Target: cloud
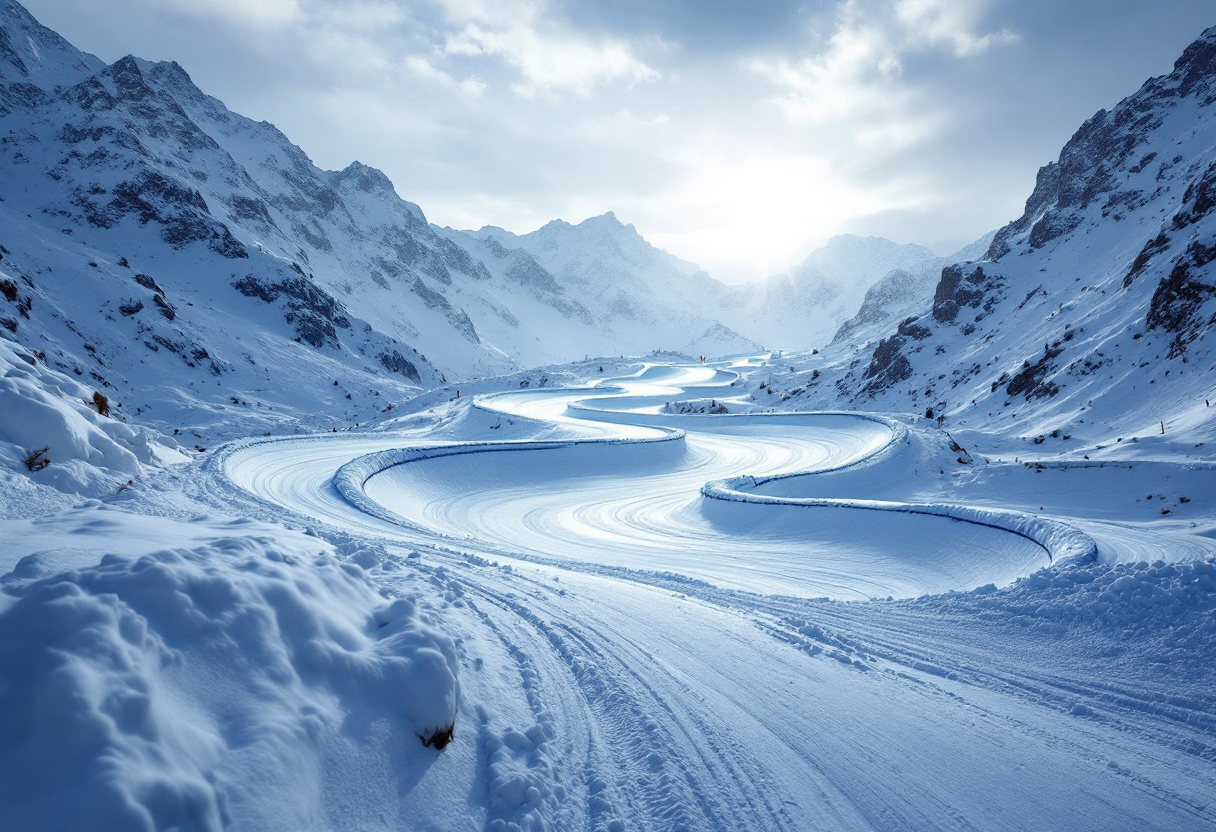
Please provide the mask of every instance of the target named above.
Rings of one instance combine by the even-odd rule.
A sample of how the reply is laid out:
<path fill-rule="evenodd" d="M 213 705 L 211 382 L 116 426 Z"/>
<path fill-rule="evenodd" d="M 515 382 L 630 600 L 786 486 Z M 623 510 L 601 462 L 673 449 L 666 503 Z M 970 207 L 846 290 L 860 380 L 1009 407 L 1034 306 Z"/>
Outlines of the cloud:
<path fill-rule="evenodd" d="M 819 122 L 846 118 L 865 111 L 887 109 L 901 96 L 897 81 L 901 73 L 899 60 L 881 31 L 868 27 L 843 25 L 833 33 L 824 52 L 797 61 L 760 59 L 750 62 L 750 68 L 778 90 L 773 99 L 791 120 Z"/>
<path fill-rule="evenodd" d="M 461 27 L 447 36 L 443 48 L 445 55 L 472 58 L 495 57 L 519 74 L 511 89 L 523 97 L 534 98 L 570 93 L 586 96 L 602 84 L 621 82 L 627 84 L 657 80 L 659 73 L 634 55 L 630 45 L 625 41 L 606 37 L 590 38 L 567 26 L 544 3 L 523 1 L 488 4 L 470 0 L 445 0 L 442 4 L 449 22 Z"/>
<path fill-rule="evenodd" d="M 259 0 L 252 2 L 245 0 L 211 0 L 205 3 L 199 3 L 194 0 L 169 0 L 162 7 L 163 11 L 200 19 L 218 20 L 230 24 L 244 25 L 260 31 L 279 29 L 291 24 L 300 22 L 304 16 L 297 0 Z"/>
<path fill-rule="evenodd" d="M 434 65 L 428 58 L 418 55 L 409 55 L 404 58 L 403 66 L 412 74 L 421 81 L 448 87 L 459 92 L 469 98 L 475 98 L 481 96 L 487 89 L 486 83 L 478 78 L 472 77 L 457 79 Z"/>
<path fill-rule="evenodd" d="M 847 231 L 851 219 L 915 205 L 905 181 L 896 179 L 878 186 L 861 183 L 840 170 L 825 154 L 811 154 L 795 143 L 766 144 L 733 132 L 697 131 L 663 145 L 671 154 L 672 177 L 656 192 L 614 205 L 623 221 L 632 221 L 657 245 L 701 264 L 718 278 L 734 282 L 784 270 L 806 255 L 808 241 L 823 242 L 829 236 Z"/>
<path fill-rule="evenodd" d="M 1006 29 L 977 35 L 973 30 L 978 27 L 985 4 L 976 0 L 899 0 L 895 7 L 895 17 L 902 29 L 902 42 L 906 48 L 931 48 L 947 47 L 958 57 L 965 57 L 979 53 L 994 45 L 1014 42 L 1018 36 Z"/>
<path fill-rule="evenodd" d="M 1006 30 L 980 34 L 975 33 L 986 4 L 980 0 L 899 0 L 895 4 L 845 0 L 838 5 L 833 31 L 820 51 L 798 59 L 756 59 L 749 64 L 751 70 L 769 82 L 776 92 L 773 99 L 791 120 L 821 123 L 863 118 L 913 119 L 919 91 L 903 77 L 907 57 L 943 50 L 958 59 L 976 55 L 994 44 L 1011 42 L 1016 37 Z M 886 127 L 877 132 L 908 138 L 928 136 L 929 130 Z"/>

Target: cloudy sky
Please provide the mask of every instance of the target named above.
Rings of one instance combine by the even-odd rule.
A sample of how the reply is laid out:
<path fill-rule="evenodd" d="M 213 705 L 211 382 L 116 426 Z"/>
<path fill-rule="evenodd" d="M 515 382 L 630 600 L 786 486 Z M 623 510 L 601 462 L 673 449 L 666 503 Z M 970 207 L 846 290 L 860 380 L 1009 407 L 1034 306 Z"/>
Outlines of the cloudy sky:
<path fill-rule="evenodd" d="M 1216 19 L 1212 0 L 711 0 L 105 0 L 23 0 L 34 16 L 82 48 L 110 62 L 129 53 L 152 60 L 178 60 L 203 89 L 244 115 L 273 122 L 325 169 L 342 168 L 354 159 L 384 169 L 404 198 L 419 203 L 432 222 L 468 229 L 492 224 L 525 233 L 556 217 L 573 222 L 611 210 L 653 242 L 729 281 L 755 279 L 795 263 L 833 234 L 848 232 L 930 244 L 965 243 L 1019 215 L 1039 165 L 1051 160 L 1082 120 L 1134 91 L 1147 77 L 1167 72 L 1182 49 Z"/>

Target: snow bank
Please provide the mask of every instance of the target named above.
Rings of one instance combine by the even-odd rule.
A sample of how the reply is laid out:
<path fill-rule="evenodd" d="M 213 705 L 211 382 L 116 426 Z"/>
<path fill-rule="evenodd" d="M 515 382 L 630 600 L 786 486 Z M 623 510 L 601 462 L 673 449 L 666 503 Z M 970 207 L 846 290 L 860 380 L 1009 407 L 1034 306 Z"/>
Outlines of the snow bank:
<path fill-rule="evenodd" d="M 1060 563 L 1088 562 L 1098 559 L 1097 545 L 1088 535 L 1068 523 L 1015 511 L 943 503 L 923 504 L 878 500 L 780 497 L 750 493 L 746 490 L 763 484 L 766 480 L 750 477 L 740 477 L 707 483 L 701 491 L 705 498 L 730 502 L 815 508 L 824 507 L 881 511 L 942 517 L 1005 531 L 1032 541 L 1046 551 L 1053 562 Z"/>
<path fill-rule="evenodd" d="M 895 420 L 871 414 L 850 414 L 857 417 L 889 425 L 893 434 L 887 444 L 873 453 L 832 468 L 767 477 L 743 476 L 709 482 L 702 489 L 702 496 L 714 500 L 765 505 L 844 508 L 936 516 L 1006 531 L 1029 540 L 1043 548 L 1054 563 L 1082 563 L 1097 560 L 1098 550 L 1093 539 L 1069 523 L 1019 511 L 943 503 L 919 503 L 866 499 L 776 496 L 755 493 L 755 489 L 768 483 L 839 472 L 890 460 L 901 446 L 910 440 L 907 428 Z"/>
<path fill-rule="evenodd" d="M 98 496 L 113 492 L 116 482 L 141 475 L 143 466 L 186 459 L 173 440 L 99 413 L 93 401 L 94 390 L 46 366 L 39 358 L 12 343 L 0 339 L 0 459 L 9 470 L 28 473 L 36 481 L 70 493 Z M 38 471 L 29 472 L 24 462 L 32 453 L 44 448 L 50 464 Z"/>
<path fill-rule="evenodd" d="M 1003 593 L 987 598 L 980 596 L 965 599 L 951 595 L 942 602 L 969 603 L 984 609 L 1001 608 L 1011 619 L 1024 616 L 1037 620 L 1067 621 L 1081 620 L 1103 626 L 1156 633 L 1171 633 L 1162 623 L 1184 618 L 1194 618 L 1186 631 L 1172 632 L 1174 638 L 1200 638 L 1216 649 L 1216 560 L 1207 559 L 1192 562 L 1168 563 L 1163 561 L 1116 564 L 1079 564 L 1037 572 L 1020 580 Z"/>
<path fill-rule="evenodd" d="M 394 765 L 423 769 L 437 753 L 419 743 L 453 727 L 458 691 L 455 643 L 423 622 L 412 598 L 385 599 L 375 591 L 361 567 L 339 561 L 331 552 L 292 554 L 268 537 L 229 538 L 192 550 L 167 551 L 133 560 L 108 555 L 98 566 L 28 583 L 10 582 L 0 618 L 0 774 L 0 800 L 7 829 L 137 829 L 305 828 L 318 824 L 328 774 L 326 749 L 348 732 L 386 734 Z"/>
<path fill-rule="evenodd" d="M 1020 644 L 1019 630 L 1040 633 L 1029 642 L 1044 660 L 1064 666 L 1080 661 L 1090 664 L 1089 674 L 1103 682 L 1065 689 L 1084 708 L 1097 704 L 1170 714 L 1170 719 L 1193 724 L 1210 752 L 1212 703 L 1211 656 L 1216 655 L 1216 558 L 1186 562 L 1090 563 L 1050 567 L 1027 576 L 1000 590 L 990 585 L 971 592 L 954 592 L 911 600 L 910 605 L 960 621 L 982 622 L 1005 631 L 1000 637 L 1002 645 Z M 1129 696 L 1126 686 L 1131 678 L 1143 679 Z M 1052 660 L 1051 650 L 1063 654 Z"/>
<path fill-rule="evenodd" d="M 547 441 L 513 440 L 494 442 L 464 442 L 422 447 L 409 447 L 389 449 L 360 456 L 341 466 L 332 478 L 332 483 L 340 495 L 354 507 L 368 514 L 398 524 L 405 524 L 403 518 L 385 508 L 366 494 L 365 487 L 368 480 L 380 473 L 394 467 L 430 459 L 470 454 L 513 451 L 550 450 L 566 447 L 593 445 L 641 445 L 682 440 L 686 433 L 681 430 L 654 428 L 662 434 L 653 438 L 603 438 Z"/>

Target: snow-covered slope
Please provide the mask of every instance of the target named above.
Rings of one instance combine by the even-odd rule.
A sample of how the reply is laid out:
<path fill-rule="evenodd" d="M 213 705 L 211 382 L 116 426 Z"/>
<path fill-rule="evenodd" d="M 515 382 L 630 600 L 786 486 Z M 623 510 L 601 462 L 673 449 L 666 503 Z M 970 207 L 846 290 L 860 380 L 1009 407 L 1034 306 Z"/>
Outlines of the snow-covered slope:
<path fill-rule="evenodd" d="M 287 371 L 299 376 L 291 388 L 312 404 L 326 401 L 336 421 L 357 422 L 385 403 L 420 387 L 596 354 L 684 349 L 713 335 L 717 352 L 756 347 L 703 311 L 687 312 L 687 300 L 718 284 L 651 246 L 610 216 L 587 222 L 584 235 L 553 263 L 563 276 L 557 281 L 522 245 L 507 247 L 491 237 L 439 233 L 416 206 L 401 199 L 383 173 L 356 162 L 340 172 L 321 171 L 273 125 L 247 120 L 199 90 L 180 66 L 125 57 L 108 67 L 38 24 L 15 0 L 3 0 L 0 75 L 0 167 L 5 183 L 0 242 L 7 250 L 12 309 L 3 317 L 8 333 L 26 345 L 49 344 L 57 367 L 102 375 L 128 406 L 155 407 L 159 391 L 204 371 L 197 402 L 225 408 L 243 401 L 303 413 L 290 402 L 273 399 L 260 375 Z M 543 242 L 558 228 L 557 224 L 533 235 Z M 338 378 L 347 390 L 321 390 Z M 685 288 L 662 286 L 671 276 Z"/>
<path fill-rule="evenodd" d="M 548 289 L 569 299 L 576 315 L 597 328 L 573 334 L 585 346 L 581 354 L 638 354 L 656 349 L 675 350 L 696 355 L 707 350 L 714 354 L 757 350 L 761 345 L 722 322 L 729 313 L 722 308 L 729 289 L 695 266 L 649 244 L 631 224 L 622 224 L 612 212 L 573 225 L 558 219 L 533 232 L 521 236 L 490 225 L 475 232 L 445 231 L 449 236 L 482 256 L 493 272 L 496 258 L 507 275 L 529 276 L 532 282 L 552 279 Z M 550 345 L 548 360 L 577 358 L 579 350 L 560 352 Z M 748 331 L 762 339 L 767 333 L 758 327 Z"/>
<path fill-rule="evenodd" d="M 897 244 L 882 238 L 839 234 L 787 273 L 773 276 L 757 285 L 738 290 L 728 307 L 736 311 L 733 325 L 742 330 L 763 332 L 766 346 L 792 349 L 818 347 L 827 343 L 842 324 L 858 313 L 868 289 L 885 276 L 897 270 L 917 274 L 939 262 L 930 250 L 922 246 Z"/>
<path fill-rule="evenodd" d="M 920 262 L 908 268 L 896 268 L 871 286 L 866 292 L 857 314 L 840 325 L 832 341 L 850 340 L 857 341 L 863 328 L 875 330 L 884 325 L 888 325 L 918 310 L 932 297 L 942 269 L 951 264 L 981 258 L 989 247 L 996 231 L 987 234 L 951 255 Z"/>
<path fill-rule="evenodd" d="M 38 485 L 49 485 L 67 494 L 107 495 L 149 470 L 188 460 L 189 454 L 176 441 L 149 428 L 125 423 L 112 408 L 109 398 L 92 387 L 46 366 L 44 354 L 29 351 L 0 339 L 0 451 L 4 472 L 0 476 L 0 487 L 7 493 L 3 505 L 6 516 L 24 514 L 22 496 L 36 491 Z"/>
<path fill-rule="evenodd" d="M 1076 432 L 1078 424 L 1098 425 L 1120 437 L 1159 435 L 1164 429 L 1214 422 L 1208 403 L 1216 397 L 1216 85 L 1216 28 L 1207 31 L 1183 53 L 1171 74 L 1151 80 L 1109 112 L 1101 110 L 1078 130 L 1055 161 L 1041 169 L 1023 216 L 998 232 L 983 259 L 943 269 L 931 302 L 866 344 L 839 342 L 822 356 L 813 377 L 797 372 L 786 384 L 787 398 L 799 406 L 825 401 L 900 411 L 924 411 L 927 406 L 953 421 L 983 418 L 1022 432 Z"/>

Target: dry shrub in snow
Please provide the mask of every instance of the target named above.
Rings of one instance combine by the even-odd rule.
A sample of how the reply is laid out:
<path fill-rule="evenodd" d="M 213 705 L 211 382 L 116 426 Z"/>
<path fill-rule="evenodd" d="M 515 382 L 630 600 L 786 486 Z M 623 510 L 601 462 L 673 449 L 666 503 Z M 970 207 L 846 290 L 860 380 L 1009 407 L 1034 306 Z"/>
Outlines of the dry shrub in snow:
<path fill-rule="evenodd" d="M 34 472 L 41 471 L 51 463 L 48 454 L 49 448 L 45 446 L 29 453 L 25 458 L 24 463 L 29 471 Z"/>
<path fill-rule="evenodd" d="M 109 417 L 108 397 L 47 366 L 20 346 L 0 340 L 0 465 L 14 469 L 23 462 L 36 481 L 64 492 L 93 496 L 112 495 L 116 479 L 126 480 L 142 475 L 144 465 L 156 466 L 186 458 L 173 440 L 144 427 L 135 427 Z M 43 449 L 40 459 L 30 449 Z M 55 464 L 48 468 L 46 462 L 52 460 Z"/>

